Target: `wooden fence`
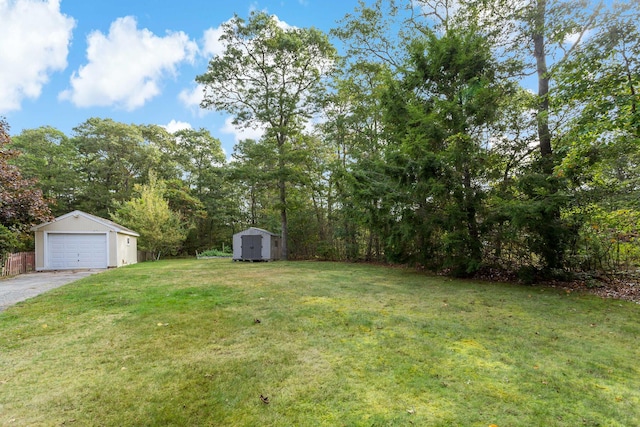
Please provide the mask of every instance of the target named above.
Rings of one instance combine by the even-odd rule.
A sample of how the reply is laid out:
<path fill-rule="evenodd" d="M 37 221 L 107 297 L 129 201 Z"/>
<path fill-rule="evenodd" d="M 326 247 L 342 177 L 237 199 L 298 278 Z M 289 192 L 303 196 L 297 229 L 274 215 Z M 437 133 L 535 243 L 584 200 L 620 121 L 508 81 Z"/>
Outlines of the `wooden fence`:
<path fill-rule="evenodd" d="M 1 276 L 11 276 L 26 273 L 35 270 L 35 252 L 22 252 L 20 253 L 16 253 L 8 254 L 4 257 L 2 257 L 2 267 Z"/>
<path fill-rule="evenodd" d="M 137 260 L 139 263 L 149 261 L 154 261 L 155 259 L 154 255 L 152 252 L 146 251 L 138 251 L 137 254 Z"/>

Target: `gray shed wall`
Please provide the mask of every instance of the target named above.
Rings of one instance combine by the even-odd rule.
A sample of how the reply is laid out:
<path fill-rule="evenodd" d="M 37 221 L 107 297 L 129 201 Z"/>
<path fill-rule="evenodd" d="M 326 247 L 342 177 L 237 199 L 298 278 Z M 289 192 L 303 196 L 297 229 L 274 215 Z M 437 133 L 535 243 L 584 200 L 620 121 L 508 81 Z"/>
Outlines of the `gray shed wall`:
<path fill-rule="evenodd" d="M 280 259 L 280 237 L 262 229 L 252 227 L 233 235 L 233 260 L 244 260 L 242 254 L 242 237 L 247 235 L 254 236 L 258 235 L 262 237 L 262 241 L 261 256 L 259 260 L 267 261 Z"/>

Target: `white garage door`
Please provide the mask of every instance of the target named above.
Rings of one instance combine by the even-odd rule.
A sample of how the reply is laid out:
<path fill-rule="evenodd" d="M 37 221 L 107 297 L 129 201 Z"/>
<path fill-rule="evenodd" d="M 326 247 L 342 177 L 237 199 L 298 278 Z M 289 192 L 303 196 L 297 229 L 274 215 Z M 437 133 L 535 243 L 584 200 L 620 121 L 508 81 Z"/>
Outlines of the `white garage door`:
<path fill-rule="evenodd" d="M 107 268 L 107 238 L 106 234 L 48 234 L 47 239 L 47 256 L 49 269 L 68 269 Z"/>

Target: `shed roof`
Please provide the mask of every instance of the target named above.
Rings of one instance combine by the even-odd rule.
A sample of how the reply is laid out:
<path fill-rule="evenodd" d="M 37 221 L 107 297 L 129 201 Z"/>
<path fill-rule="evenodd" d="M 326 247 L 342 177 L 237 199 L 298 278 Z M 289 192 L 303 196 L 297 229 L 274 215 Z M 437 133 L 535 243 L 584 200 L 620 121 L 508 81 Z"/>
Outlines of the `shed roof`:
<path fill-rule="evenodd" d="M 241 234 L 249 230 L 255 230 L 262 233 L 277 237 L 281 237 L 279 235 L 263 229 L 256 227 L 251 227 L 248 229 L 235 233 L 236 235 Z"/>
<path fill-rule="evenodd" d="M 50 224 L 66 219 L 73 216 L 74 217 L 81 216 L 93 221 L 101 224 L 111 229 L 116 232 L 133 236 L 140 236 L 138 233 L 114 222 L 85 212 L 78 210 L 76 210 L 69 213 L 63 215 L 56 218 L 52 221 L 43 223 L 36 226 L 32 227 L 31 231 L 36 231 L 41 228 L 45 227 Z"/>

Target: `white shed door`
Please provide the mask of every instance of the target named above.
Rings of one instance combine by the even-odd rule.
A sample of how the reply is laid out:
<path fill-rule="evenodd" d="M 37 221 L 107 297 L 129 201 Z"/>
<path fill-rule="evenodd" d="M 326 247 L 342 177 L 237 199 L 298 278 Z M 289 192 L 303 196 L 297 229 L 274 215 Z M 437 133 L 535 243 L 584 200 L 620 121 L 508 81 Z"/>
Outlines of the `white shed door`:
<path fill-rule="evenodd" d="M 107 268 L 108 264 L 107 257 L 107 238 L 106 234 L 48 234 L 47 245 L 48 269 L 70 269 Z"/>

